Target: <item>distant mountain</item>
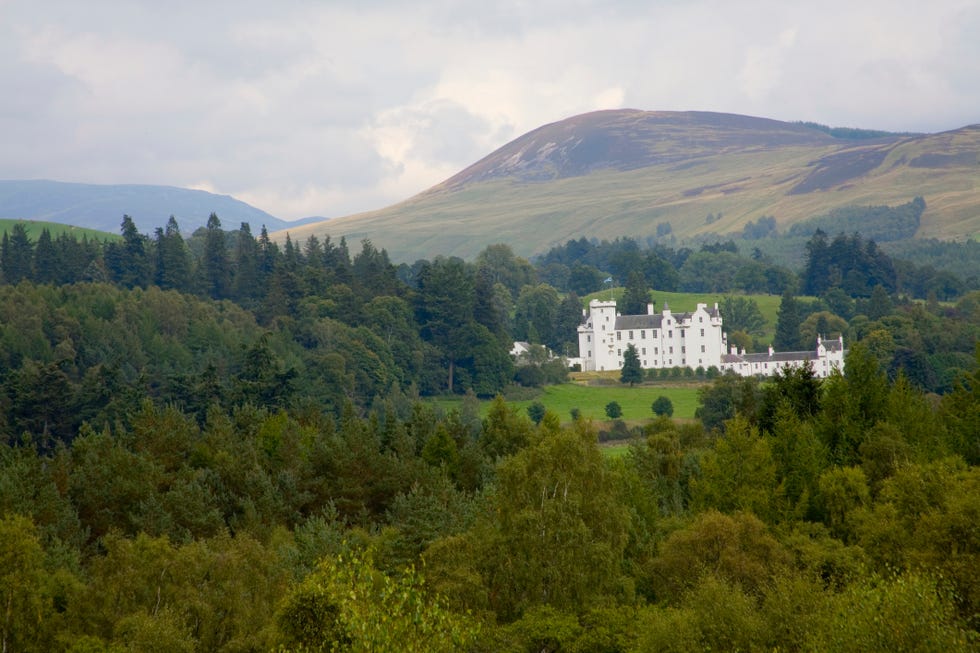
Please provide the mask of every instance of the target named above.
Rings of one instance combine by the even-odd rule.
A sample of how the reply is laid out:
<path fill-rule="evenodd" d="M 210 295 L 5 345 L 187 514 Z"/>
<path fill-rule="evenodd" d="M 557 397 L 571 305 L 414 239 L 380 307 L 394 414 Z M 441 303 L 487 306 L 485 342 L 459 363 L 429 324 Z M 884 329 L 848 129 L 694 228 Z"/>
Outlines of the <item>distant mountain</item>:
<path fill-rule="evenodd" d="M 961 238 L 980 235 L 980 124 L 940 134 L 904 134 L 846 129 L 721 113 L 618 110 L 589 113 L 543 126 L 514 140 L 439 185 L 392 207 L 289 229 L 294 242 L 313 234 L 356 242 L 366 237 L 401 262 L 439 254 L 471 257 L 491 243 L 504 242 L 525 257 L 578 237 L 613 238 L 627 235 L 641 240 L 668 233 L 679 240 L 710 234 L 734 234 L 765 215 L 775 217 L 779 229 L 842 207 L 862 205 L 901 205 L 920 195 L 927 204 L 916 237 Z"/>
<path fill-rule="evenodd" d="M 323 218 L 310 218 L 301 221 L 287 222 L 232 197 L 177 187 L 150 185 L 94 185 L 41 180 L 0 180 L 0 218 L 40 220 L 118 233 L 123 215 L 130 215 L 142 233 L 152 234 L 155 228 L 165 226 L 170 216 L 175 216 L 182 231 L 188 235 L 204 225 L 212 212 L 218 215 L 225 230 L 237 229 L 242 222 L 248 222 L 257 235 L 263 223 L 270 232 L 293 227 L 311 221 L 322 222 Z"/>

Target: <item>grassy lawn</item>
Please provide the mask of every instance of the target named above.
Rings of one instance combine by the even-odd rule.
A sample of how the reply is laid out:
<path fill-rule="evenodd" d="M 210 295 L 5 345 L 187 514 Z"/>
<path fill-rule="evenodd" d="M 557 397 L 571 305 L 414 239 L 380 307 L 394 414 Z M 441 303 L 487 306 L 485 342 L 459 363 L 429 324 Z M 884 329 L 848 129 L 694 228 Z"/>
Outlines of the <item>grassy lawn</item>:
<path fill-rule="evenodd" d="M 697 403 L 698 384 L 644 385 L 631 388 L 617 384 L 590 386 L 573 383 L 545 387 L 537 399 L 508 402 L 522 411 L 534 401 L 539 401 L 549 410 L 557 414 L 562 421 L 570 421 L 572 408 L 578 408 L 583 417 L 603 421 L 607 419 L 605 408 L 608 403 L 615 401 L 619 403 L 623 412 L 622 419 L 629 421 L 653 419 L 651 404 L 661 395 L 666 396 L 673 402 L 675 418 L 693 418 Z M 443 399 L 434 402 L 445 410 L 459 407 L 461 399 Z M 490 402 L 481 402 L 484 410 Z"/>
<path fill-rule="evenodd" d="M 674 408 L 674 417 L 685 418 L 693 418 L 697 403 L 697 385 L 644 385 L 631 388 L 619 385 L 603 386 L 587 386 L 568 383 L 563 385 L 545 387 L 542 396 L 537 399 L 548 409 L 558 415 L 563 420 L 571 419 L 572 408 L 578 408 L 583 417 L 599 420 L 606 420 L 605 406 L 612 401 L 618 402 L 623 412 L 622 419 L 627 421 L 649 419 L 653 417 L 651 405 L 660 395 L 666 396 L 672 401 Z M 523 401 L 512 404 L 520 408 L 526 408 L 532 401 Z"/>

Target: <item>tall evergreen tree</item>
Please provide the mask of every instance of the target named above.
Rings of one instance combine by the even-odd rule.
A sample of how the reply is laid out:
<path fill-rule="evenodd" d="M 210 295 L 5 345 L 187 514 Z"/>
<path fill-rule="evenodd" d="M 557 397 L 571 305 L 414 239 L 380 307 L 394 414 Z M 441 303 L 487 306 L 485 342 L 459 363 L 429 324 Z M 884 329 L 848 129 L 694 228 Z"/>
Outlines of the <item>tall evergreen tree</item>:
<path fill-rule="evenodd" d="M 260 235 L 258 241 L 258 263 L 259 283 L 264 286 L 271 277 L 277 266 L 281 258 L 281 253 L 277 243 L 273 242 L 269 237 L 267 229 L 264 224 L 260 231 Z"/>
<path fill-rule="evenodd" d="M 581 300 L 574 292 L 570 292 L 561 302 L 558 308 L 555 325 L 555 350 L 566 356 L 570 356 L 577 350 L 578 342 L 578 336 L 577 327 L 583 322 L 583 312 Z"/>
<path fill-rule="evenodd" d="M 225 235 L 221 228 L 221 223 L 216 213 L 211 213 L 207 221 L 206 232 L 202 262 L 206 294 L 215 299 L 223 299 L 230 297 L 231 280 Z"/>
<path fill-rule="evenodd" d="M 23 224 L 17 223 L 12 226 L 10 237 L 5 230 L 0 248 L 0 265 L 2 265 L 3 278 L 6 283 L 15 284 L 25 279 L 30 279 L 32 272 L 33 246 Z"/>
<path fill-rule="evenodd" d="M 155 283 L 162 289 L 176 289 L 184 291 L 188 290 L 190 282 L 190 264 L 186 244 L 183 239 L 177 222 L 174 216 L 170 216 L 165 229 L 157 228 L 156 233 L 156 268 L 154 276 Z"/>
<path fill-rule="evenodd" d="M 39 238 L 34 252 L 33 275 L 34 281 L 41 284 L 52 284 L 58 282 L 58 269 L 60 265 L 57 252 L 48 229 L 44 228 Z"/>
<path fill-rule="evenodd" d="M 630 387 L 634 387 L 635 383 L 642 382 L 643 376 L 643 372 L 639 356 L 635 346 L 631 343 L 626 348 L 623 355 L 623 365 L 621 371 L 620 379 L 621 383 L 628 383 Z"/>
<path fill-rule="evenodd" d="M 622 299 L 619 308 L 619 312 L 624 315 L 639 315 L 646 314 L 647 310 L 647 306 L 650 301 L 650 294 L 644 276 L 637 270 L 631 270 L 628 275 Z"/>
<path fill-rule="evenodd" d="M 233 297 L 238 302 L 244 305 L 249 306 L 262 295 L 262 289 L 260 265 L 260 246 L 251 233 L 249 222 L 242 222 L 238 234 L 235 253 L 235 273 Z"/>
<path fill-rule="evenodd" d="M 435 345 L 443 355 L 447 377 L 447 390 L 454 391 L 456 364 L 465 354 L 462 350 L 472 329 L 475 300 L 475 276 L 469 266 L 459 258 L 437 258 L 429 264 L 425 265 L 419 274 L 416 312 L 423 339 Z"/>
<path fill-rule="evenodd" d="M 786 351 L 798 350 L 801 345 L 800 341 L 801 309 L 797 300 L 790 289 L 786 289 L 782 296 L 778 313 L 774 342 L 774 346 L 777 350 Z"/>
<path fill-rule="evenodd" d="M 146 244 L 147 238 L 139 232 L 132 218 L 128 215 L 124 215 L 121 225 L 122 243 L 111 242 L 106 245 L 104 251 L 105 265 L 111 279 L 115 282 L 128 288 L 145 287 L 149 284 L 151 277 L 151 263 L 147 252 Z"/>

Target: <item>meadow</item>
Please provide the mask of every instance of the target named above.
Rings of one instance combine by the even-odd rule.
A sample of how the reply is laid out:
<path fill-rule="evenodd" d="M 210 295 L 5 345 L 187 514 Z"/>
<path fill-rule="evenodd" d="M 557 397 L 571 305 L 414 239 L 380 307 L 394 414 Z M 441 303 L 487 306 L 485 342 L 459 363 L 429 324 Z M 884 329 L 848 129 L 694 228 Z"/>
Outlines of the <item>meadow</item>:
<path fill-rule="evenodd" d="M 90 240 L 102 241 L 109 240 L 121 240 L 120 235 L 87 228 L 51 222 L 31 220 L 0 218 L 0 233 L 11 233 L 15 224 L 22 224 L 28 236 L 34 243 L 39 238 L 43 229 L 48 229 L 52 238 L 57 238 L 60 234 L 66 233 L 79 239 L 86 237 Z"/>
<path fill-rule="evenodd" d="M 605 409 L 607 404 L 614 401 L 620 404 L 623 421 L 632 422 L 644 421 L 655 417 L 650 406 L 662 394 L 670 399 L 674 407 L 674 418 L 693 419 L 698 403 L 697 394 L 700 384 L 659 384 L 639 385 L 632 388 L 616 383 L 608 385 L 586 385 L 579 383 L 567 383 L 559 385 L 546 386 L 536 398 L 507 402 L 523 412 L 533 401 L 539 401 L 550 411 L 558 415 L 563 422 L 570 421 L 572 409 L 578 409 L 582 416 L 597 421 L 607 421 Z M 460 406 L 462 399 L 440 399 L 434 402 L 445 410 Z M 481 402 L 481 412 L 489 406 L 489 401 Z"/>

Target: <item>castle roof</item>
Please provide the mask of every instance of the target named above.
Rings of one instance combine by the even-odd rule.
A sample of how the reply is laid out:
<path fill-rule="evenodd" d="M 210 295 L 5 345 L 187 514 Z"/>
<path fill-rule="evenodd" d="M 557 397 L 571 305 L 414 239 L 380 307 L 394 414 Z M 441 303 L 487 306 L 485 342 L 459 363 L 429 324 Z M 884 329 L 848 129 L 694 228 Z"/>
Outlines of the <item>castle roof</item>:
<path fill-rule="evenodd" d="M 615 330 L 641 329 L 650 328 L 660 328 L 662 323 L 663 315 L 645 315 L 617 315 L 615 323 Z"/>

